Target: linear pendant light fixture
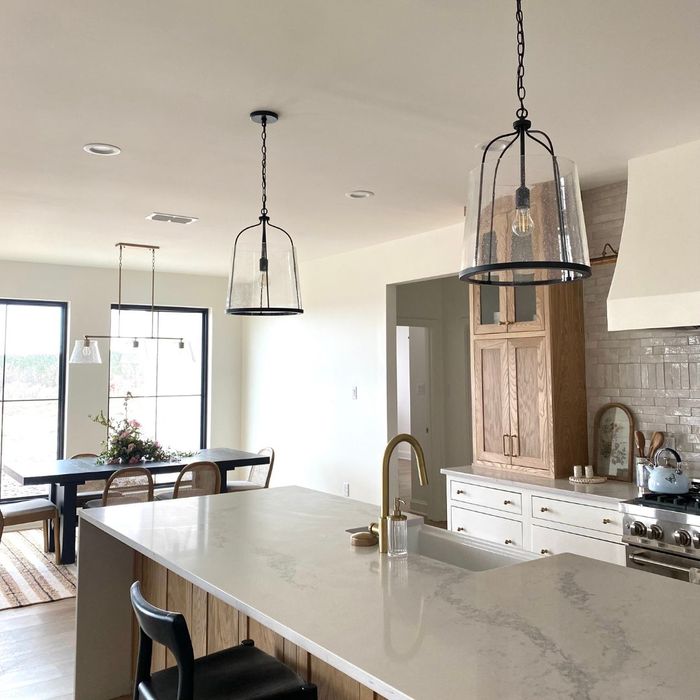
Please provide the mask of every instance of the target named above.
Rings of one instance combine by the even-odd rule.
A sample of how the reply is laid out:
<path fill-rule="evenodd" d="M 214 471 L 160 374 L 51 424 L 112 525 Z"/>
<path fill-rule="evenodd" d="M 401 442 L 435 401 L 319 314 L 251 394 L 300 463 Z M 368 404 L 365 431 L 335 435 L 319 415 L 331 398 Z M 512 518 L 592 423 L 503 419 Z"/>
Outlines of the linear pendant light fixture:
<path fill-rule="evenodd" d="M 556 155 L 550 137 L 543 131 L 533 130 L 525 107 L 524 66 L 525 43 L 521 0 L 516 0 L 517 48 L 517 96 L 519 103 L 512 132 L 497 136 L 484 147 L 481 165 L 471 172 L 469 178 L 463 254 L 459 279 L 474 283 L 505 286 L 552 284 L 567 282 L 589 277 L 591 271 L 576 163 Z"/>
<path fill-rule="evenodd" d="M 174 341 L 178 342 L 178 348 L 185 350 L 186 344 L 183 337 L 168 337 L 155 335 L 155 312 L 154 308 L 155 284 L 155 254 L 159 246 L 121 242 L 114 245 L 119 248 L 118 285 L 118 326 L 116 335 L 85 335 L 83 339 L 76 339 L 69 363 L 76 364 L 101 364 L 102 362 L 97 340 L 130 340 L 133 348 L 139 348 L 139 340 L 153 340 Z M 146 249 L 151 251 L 151 334 L 147 336 L 124 336 L 120 335 L 121 325 L 123 258 L 123 252 L 124 248 Z"/>
<path fill-rule="evenodd" d="M 277 113 L 267 110 L 258 110 L 250 114 L 251 121 L 262 126 L 261 168 L 262 204 L 258 223 L 242 229 L 235 238 L 226 309 L 226 313 L 234 315 L 265 316 L 291 315 L 303 313 L 299 288 L 296 254 L 292 238 L 285 230 L 270 223 L 267 206 L 267 149 L 266 142 L 268 125 L 276 122 L 279 118 Z"/>

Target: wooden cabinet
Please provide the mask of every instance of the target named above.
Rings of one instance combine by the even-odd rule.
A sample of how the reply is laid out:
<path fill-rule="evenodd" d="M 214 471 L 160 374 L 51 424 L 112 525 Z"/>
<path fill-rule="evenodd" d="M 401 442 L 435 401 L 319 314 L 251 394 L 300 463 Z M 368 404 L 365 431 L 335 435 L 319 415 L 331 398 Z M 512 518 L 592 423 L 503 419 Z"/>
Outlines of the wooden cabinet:
<path fill-rule="evenodd" d="M 550 286 L 496 287 L 473 285 L 470 290 L 472 302 L 472 392 L 474 461 L 479 465 L 513 469 L 557 478 L 570 475 L 574 464 L 586 464 L 588 457 L 583 324 L 582 289 L 580 283 Z"/>

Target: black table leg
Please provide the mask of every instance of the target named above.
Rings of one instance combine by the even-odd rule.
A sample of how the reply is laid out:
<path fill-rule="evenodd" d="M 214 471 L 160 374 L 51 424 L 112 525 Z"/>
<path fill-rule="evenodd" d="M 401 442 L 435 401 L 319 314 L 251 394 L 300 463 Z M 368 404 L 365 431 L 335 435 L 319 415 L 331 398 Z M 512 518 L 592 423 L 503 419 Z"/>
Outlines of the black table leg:
<path fill-rule="evenodd" d="M 227 475 L 229 468 L 220 464 L 218 464 L 219 469 L 221 478 L 220 483 L 220 493 L 227 493 Z"/>
<path fill-rule="evenodd" d="M 54 537 L 54 533 L 53 522 L 49 520 L 48 526 L 49 530 L 48 549 L 49 552 L 55 552 Z M 55 504 L 57 503 L 57 486 L 53 482 L 50 486 L 50 490 L 49 497 L 51 501 Z"/>
<path fill-rule="evenodd" d="M 75 562 L 76 558 L 75 544 L 76 540 L 76 520 L 77 514 L 76 509 L 77 483 L 68 483 L 66 484 L 59 484 L 57 490 L 57 502 L 61 515 L 61 559 L 63 564 L 71 564 Z"/>

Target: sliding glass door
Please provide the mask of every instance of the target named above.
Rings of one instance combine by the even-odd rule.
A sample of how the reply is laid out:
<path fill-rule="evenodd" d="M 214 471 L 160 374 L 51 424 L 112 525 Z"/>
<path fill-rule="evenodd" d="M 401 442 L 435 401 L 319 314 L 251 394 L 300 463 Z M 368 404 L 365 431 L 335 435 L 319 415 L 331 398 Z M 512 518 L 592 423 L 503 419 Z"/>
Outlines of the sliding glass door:
<path fill-rule="evenodd" d="M 65 411 L 66 303 L 11 300 L 0 300 L 0 350 L 1 354 L 0 395 L 0 498 L 4 499 L 48 492 L 48 486 L 22 486 L 6 473 L 5 465 L 33 462 L 40 463 L 62 457 Z"/>

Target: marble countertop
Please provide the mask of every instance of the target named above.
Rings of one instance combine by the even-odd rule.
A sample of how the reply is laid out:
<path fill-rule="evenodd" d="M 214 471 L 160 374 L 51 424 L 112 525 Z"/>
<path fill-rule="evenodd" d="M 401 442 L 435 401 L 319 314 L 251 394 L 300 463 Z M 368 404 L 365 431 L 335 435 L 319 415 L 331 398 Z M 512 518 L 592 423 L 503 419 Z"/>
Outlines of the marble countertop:
<path fill-rule="evenodd" d="M 567 479 L 550 479 L 518 473 L 511 470 L 490 469 L 473 465 L 462 467 L 441 469 L 442 474 L 456 477 L 467 476 L 472 480 L 481 481 L 492 486 L 525 489 L 535 489 L 561 495 L 575 496 L 584 500 L 608 500 L 615 504 L 625 500 L 636 498 L 639 494 L 639 489 L 634 483 L 610 480 L 600 484 L 573 484 Z"/>
<path fill-rule="evenodd" d="M 611 698 L 695 698 L 698 684 L 692 672 L 700 612 L 700 587 L 574 555 L 560 555 L 476 574 L 414 554 L 397 561 L 378 554 L 376 549 L 352 548 L 346 529 L 363 525 L 378 514 L 375 506 L 298 487 L 286 487 L 250 492 L 85 510 L 81 517 L 237 608 L 387 698 L 430 700 L 453 698 L 577 698 L 584 700 Z M 664 611 L 651 622 L 650 611 Z"/>

